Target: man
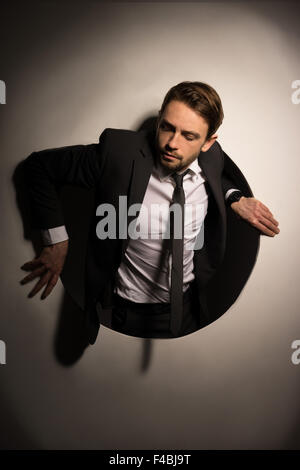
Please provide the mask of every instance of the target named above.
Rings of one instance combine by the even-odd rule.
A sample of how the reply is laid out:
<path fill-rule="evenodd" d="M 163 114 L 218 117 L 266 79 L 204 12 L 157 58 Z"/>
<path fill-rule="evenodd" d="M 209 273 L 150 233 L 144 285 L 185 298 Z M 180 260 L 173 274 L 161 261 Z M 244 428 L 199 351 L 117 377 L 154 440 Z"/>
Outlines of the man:
<path fill-rule="evenodd" d="M 246 181 L 236 166 L 220 147 L 216 132 L 223 120 L 223 111 L 220 97 L 212 87 L 202 82 L 182 82 L 170 89 L 164 100 L 159 114 L 155 133 L 107 129 L 101 134 L 98 144 L 80 145 L 34 152 L 24 162 L 32 204 L 34 225 L 41 229 L 45 246 L 38 257 L 21 267 L 32 272 L 20 282 L 25 283 L 39 276 L 40 279 L 30 293 L 31 297 L 45 287 L 41 298 L 46 298 L 55 286 L 63 268 L 68 249 L 68 239 L 57 191 L 64 183 L 89 188 L 96 187 L 96 212 L 91 224 L 86 262 L 85 293 L 86 324 L 90 343 L 94 343 L 98 333 L 103 309 L 112 309 L 113 328 L 125 333 L 143 337 L 173 338 L 185 335 L 200 328 L 211 321 L 205 302 L 205 287 L 218 269 L 223 258 L 226 245 L 226 203 L 235 213 L 264 234 L 272 237 L 279 232 L 278 223 L 266 206 L 254 198 Z M 182 214 L 181 223 L 170 213 L 164 215 L 157 237 L 152 238 L 142 209 L 134 219 L 131 209 L 138 203 L 148 210 L 156 205 L 173 203 L 184 209 L 188 204 L 194 209 L 200 206 L 202 210 Z M 118 236 L 99 236 L 99 216 L 104 217 L 102 204 L 111 205 L 115 208 Z M 121 219 L 120 197 L 126 197 L 128 217 Z M 129 234 L 132 221 L 146 237 L 133 237 Z M 204 243 L 200 248 L 195 248 L 203 227 Z M 176 237 L 175 230 L 183 224 L 181 236 Z M 169 240 L 163 236 L 168 226 L 171 230 Z"/>

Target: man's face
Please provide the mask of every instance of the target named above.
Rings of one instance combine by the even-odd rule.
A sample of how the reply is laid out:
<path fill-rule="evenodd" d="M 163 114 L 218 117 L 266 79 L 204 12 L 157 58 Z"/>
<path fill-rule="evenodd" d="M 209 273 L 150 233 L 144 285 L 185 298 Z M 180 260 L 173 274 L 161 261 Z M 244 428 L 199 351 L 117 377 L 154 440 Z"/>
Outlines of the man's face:
<path fill-rule="evenodd" d="M 166 107 L 159 120 L 156 138 L 156 145 L 159 159 L 162 165 L 171 171 L 178 171 L 183 170 L 189 166 L 198 156 L 201 150 L 206 152 L 218 137 L 215 133 L 210 139 L 206 140 L 208 129 L 208 124 L 202 117 L 191 108 L 181 101 L 173 100 Z"/>

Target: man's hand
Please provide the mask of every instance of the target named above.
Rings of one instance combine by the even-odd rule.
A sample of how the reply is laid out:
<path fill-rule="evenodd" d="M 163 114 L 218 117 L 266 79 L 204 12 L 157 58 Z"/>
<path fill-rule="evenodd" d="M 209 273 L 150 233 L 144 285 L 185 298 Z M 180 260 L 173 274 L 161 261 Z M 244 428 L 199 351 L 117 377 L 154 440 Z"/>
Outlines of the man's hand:
<path fill-rule="evenodd" d="M 68 240 L 67 240 L 48 246 L 44 247 L 39 257 L 36 258 L 26 263 L 20 268 L 26 271 L 33 271 L 20 281 L 22 285 L 28 282 L 39 276 L 40 276 L 40 279 L 27 297 L 33 297 L 42 287 L 46 285 L 46 287 L 43 292 L 41 298 L 42 299 L 46 298 L 51 292 L 58 280 L 60 274 L 63 268 L 68 249 Z"/>
<path fill-rule="evenodd" d="M 280 232 L 278 225 L 278 221 L 275 220 L 272 213 L 270 211 L 265 205 L 258 200 L 253 197 L 241 197 L 240 200 L 231 204 L 231 207 L 239 216 L 247 221 L 264 234 L 273 237 Z"/>

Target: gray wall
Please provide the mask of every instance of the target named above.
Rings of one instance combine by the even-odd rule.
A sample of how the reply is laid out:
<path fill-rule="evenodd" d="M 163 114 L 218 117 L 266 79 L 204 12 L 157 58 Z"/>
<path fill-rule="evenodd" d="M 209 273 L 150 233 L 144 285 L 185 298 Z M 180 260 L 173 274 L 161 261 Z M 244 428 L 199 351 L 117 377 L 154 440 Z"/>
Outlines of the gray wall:
<path fill-rule="evenodd" d="M 300 367 L 291 362 L 291 342 L 300 338 L 299 300 L 299 205 L 298 186 L 300 169 L 299 150 L 300 104 L 292 104 L 292 81 L 300 79 L 299 56 L 299 9 L 294 2 L 126 3 L 70 2 L 42 1 L 1 8 L 1 60 L 0 79 L 5 81 L 7 89 L 6 104 L 0 106 L 1 132 L 1 228 L 2 264 L 0 338 L 6 345 L 6 365 L 0 365 L 1 447 L 43 449 L 214 449 L 300 449 Z M 57 360 L 54 344 L 63 292 L 61 281 L 49 298 L 42 302 L 38 296 L 28 300 L 26 295 L 31 287 L 17 284 L 24 274 L 19 267 L 35 255 L 32 243 L 24 238 L 23 227 L 11 178 L 18 163 L 34 150 L 96 141 L 104 127 L 136 129 L 144 119 L 158 111 L 165 92 L 181 80 L 205 80 L 220 92 L 225 112 L 225 120 L 219 132 L 219 142 L 247 177 L 256 197 L 266 204 L 280 223 L 281 233 L 274 238 L 262 237 L 258 259 L 253 272 L 240 297 L 227 313 L 208 327 L 182 339 L 147 341 L 122 335 L 102 326 L 97 342 L 68 367 Z M 144 365 L 148 352 L 150 362 Z"/>

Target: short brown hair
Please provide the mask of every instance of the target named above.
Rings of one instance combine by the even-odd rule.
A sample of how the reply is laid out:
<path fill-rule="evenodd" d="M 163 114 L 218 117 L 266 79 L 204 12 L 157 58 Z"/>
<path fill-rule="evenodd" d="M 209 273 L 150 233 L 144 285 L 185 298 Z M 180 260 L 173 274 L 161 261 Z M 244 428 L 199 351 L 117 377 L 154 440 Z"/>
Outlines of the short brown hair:
<path fill-rule="evenodd" d="M 196 81 L 193 82 L 189 81 L 184 81 L 172 87 L 167 93 L 165 97 L 158 117 L 158 122 L 165 108 L 170 101 L 175 100 L 183 102 L 190 107 L 206 120 L 208 127 L 207 139 L 213 135 L 222 123 L 224 116 L 221 100 L 217 92 L 209 85 L 205 83 Z"/>

